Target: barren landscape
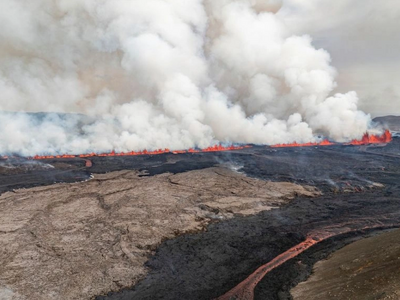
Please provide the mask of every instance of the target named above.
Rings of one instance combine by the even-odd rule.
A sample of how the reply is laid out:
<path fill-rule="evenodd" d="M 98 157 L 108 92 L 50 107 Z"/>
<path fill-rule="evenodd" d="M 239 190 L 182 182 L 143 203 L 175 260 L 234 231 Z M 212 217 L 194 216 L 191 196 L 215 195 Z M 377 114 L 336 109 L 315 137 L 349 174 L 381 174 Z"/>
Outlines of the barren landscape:
<path fill-rule="evenodd" d="M 301 186 L 291 183 L 278 183 L 249 178 L 226 167 L 216 167 L 174 175 L 166 173 L 152 177 L 140 177 L 138 171 L 119 171 L 96 176 L 88 182 L 71 184 L 56 184 L 51 186 L 17 190 L 5 193 L 0 198 L 0 209 L 2 213 L 0 220 L 0 242 L 5 245 L 0 254 L 0 280 L 2 287 L 1 295 L 13 295 L 12 299 L 89 299 L 99 294 L 133 285 L 147 273 L 144 263 L 162 241 L 187 233 L 204 231 L 210 222 L 226 220 L 238 215 L 249 215 L 279 207 L 299 195 L 314 197 L 320 194 L 314 188 Z"/>
<path fill-rule="evenodd" d="M 0 300 L 334 300 L 400 300 L 400 39 L 400 1 L 352 0 L 153 0 L 149 1 L 127 0 L 0 0 Z"/>
<path fill-rule="evenodd" d="M 223 295 L 248 277 L 258 268 L 310 236 L 322 236 L 328 232 L 330 237 L 294 257 L 265 275 L 254 289 L 254 299 L 291 299 L 290 289 L 308 277 L 314 264 L 345 245 L 379 230 L 400 227 L 399 189 L 400 163 L 399 153 L 400 139 L 395 138 L 391 144 L 372 146 L 339 146 L 288 148 L 274 148 L 259 146 L 227 152 L 128 157 L 92 157 L 89 166 L 84 159 L 56 159 L 33 162 L 18 158 L 3 160 L 1 172 L 3 193 L 0 198 L 0 238 L 3 245 L 0 255 L 1 264 L 0 281 L 2 298 L 7 299 L 212 299 Z M 72 182 L 79 180 L 84 182 L 50 184 L 56 182 Z"/>

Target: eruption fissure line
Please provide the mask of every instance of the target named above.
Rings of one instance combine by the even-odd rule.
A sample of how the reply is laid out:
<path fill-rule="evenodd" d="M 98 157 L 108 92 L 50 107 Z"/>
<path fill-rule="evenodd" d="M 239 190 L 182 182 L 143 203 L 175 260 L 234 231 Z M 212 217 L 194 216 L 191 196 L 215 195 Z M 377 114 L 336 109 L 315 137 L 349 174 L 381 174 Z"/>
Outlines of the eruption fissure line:
<path fill-rule="evenodd" d="M 37 160 L 61 158 L 78 158 L 101 157 L 130 156 L 153 155 L 157 155 L 169 153 L 177 154 L 194 153 L 216 152 L 240 150 L 251 147 L 250 145 L 240 146 L 231 146 L 225 147 L 221 145 L 216 145 L 208 148 L 197 150 L 199 149 L 179 150 L 162 149 L 151 151 L 146 150 L 135 152 L 137 151 L 125 152 L 117 152 L 113 151 L 109 153 L 92 153 L 76 155 L 65 154 L 63 155 L 44 155 L 46 156 L 36 155 L 27 159 Z M 355 140 L 343 145 L 358 145 L 381 144 L 392 142 L 392 136 L 389 130 L 386 130 L 385 133 L 380 136 L 366 133 L 361 140 Z M 342 145 L 344 144 L 334 143 L 324 139 L 321 143 L 306 143 L 300 144 L 295 142 L 290 144 L 281 144 L 270 146 L 273 148 L 296 147 L 326 146 L 337 145 Z M 1 159 L 7 159 L 9 156 L 2 156 Z"/>
<path fill-rule="evenodd" d="M 388 143 L 392 141 L 392 135 L 390 131 L 386 130 L 381 136 L 377 135 L 373 135 L 366 132 L 361 140 L 354 140 L 349 143 L 345 144 L 346 145 L 360 145 L 377 144 Z M 322 142 L 316 143 L 305 143 L 301 144 L 294 142 L 295 143 L 273 145 L 272 147 L 276 148 L 289 147 L 300 147 L 321 146 L 326 146 L 335 145 L 338 143 L 333 143 L 328 140 L 323 140 Z"/>
<path fill-rule="evenodd" d="M 76 155 L 71 155 L 67 154 L 61 155 L 49 155 L 43 156 L 37 155 L 32 157 L 28 157 L 28 159 L 37 160 L 61 158 L 78 158 L 101 157 L 131 156 L 156 155 L 171 153 L 175 154 L 194 153 L 200 153 L 215 152 L 230 151 L 239 150 L 252 147 L 248 145 L 244 146 L 231 146 L 225 147 L 221 145 L 218 145 L 199 150 L 195 149 L 183 150 L 178 150 L 172 151 L 169 149 L 162 149 L 151 151 L 144 150 L 136 152 L 137 151 L 125 152 L 117 152 L 113 151 L 109 153 L 92 153 Z M 9 156 L 3 156 L 2 159 L 7 159 Z"/>
<path fill-rule="evenodd" d="M 258 284 L 268 273 L 291 259 L 296 257 L 313 246 L 321 242 L 333 237 L 348 233 L 374 229 L 387 229 L 396 227 L 400 224 L 392 224 L 385 226 L 380 223 L 378 225 L 366 226 L 360 229 L 353 229 L 348 227 L 338 228 L 324 228 L 309 235 L 306 240 L 279 255 L 269 262 L 259 268 L 247 278 L 230 291 L 216 299 L 217 300 L 228 300 L 233 299 L 250 300 L 254 300 L 254 289 Z"/>

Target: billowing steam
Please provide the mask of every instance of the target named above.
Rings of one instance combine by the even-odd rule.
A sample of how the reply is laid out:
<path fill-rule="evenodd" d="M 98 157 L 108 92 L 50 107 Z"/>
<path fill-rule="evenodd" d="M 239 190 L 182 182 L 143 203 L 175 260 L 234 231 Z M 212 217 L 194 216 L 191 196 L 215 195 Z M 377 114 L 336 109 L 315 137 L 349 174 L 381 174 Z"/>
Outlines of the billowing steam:
<path fill-rule="evenodd" d="M 51 153 L 75 153 L 136 150 L 161 148 L 182 149 L 193 147 L 206 147 L 217 142 L 271 144 L 296 141 L 301 142 L 314 141 L 319 134 L 336 141 L 343 141 L 361 137 L 368 129 L 370 117 L 357 109 L 357 96 L 355 92 L 330 96 L 335 86 L 335 69 L 331 66 L 328 52 L 313 47 L 309 36 L 294 36 L 285 28 L 284 21 L 276 14 L 282 1 L 272 0 L 70 0 L 2 0 L 0 4 L 0 107 L 1 111 L 50 112 L 75 113 L 42 115 L 5 113 L 0 114 L 0 153 L 17 152 L 24 155 Z"/>

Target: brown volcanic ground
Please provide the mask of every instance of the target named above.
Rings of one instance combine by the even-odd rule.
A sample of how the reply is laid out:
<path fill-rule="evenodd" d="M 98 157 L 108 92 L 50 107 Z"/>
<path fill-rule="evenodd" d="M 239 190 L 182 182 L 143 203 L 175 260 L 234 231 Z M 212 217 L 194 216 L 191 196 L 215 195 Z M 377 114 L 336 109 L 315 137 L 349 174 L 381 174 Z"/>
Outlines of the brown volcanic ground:
<path fill-rule="evenodd" d="M 319 195 L 315 188 L 305 187 L 290 183 L 267 182 L 250 178 L 226 168 L 218 167 L 172 175 L 168 173 L 151 177 L 139 177 L 138 171 L 122 171 L 96 176 L 92 180 L 82 183 L 62 184 L 18 190 L 5 193 L 0 197 L 0 269 L 0 299 L 89 299 L 97 295 L 133 285 L 146 274 L 147 270 L 144 265 L 150 255 L 162 241 L 184 233 L 202 231 L 210 221 L 228 219 L 236 215 L 248 215 L 275 208 L 287 203 L 297 195 L 313 197 Z M 15 176 L 16 169 L 8 169 Z"/>
<path fill-rule="evenodd" d="M 379 300 L 400 299 L 400 230 L 390 232 L 358 241 L 341 249 L 333 254 L 326 260 L 320 261 L 315 265 L 313 270 L 314 274 L 305 282 L 300 284 L 292 290 L 292 295 L 294 300 L 299 300 L 308 299 L 313 300 L 326 299 L 345 300 L 349 299 L 356 300 Z"/>

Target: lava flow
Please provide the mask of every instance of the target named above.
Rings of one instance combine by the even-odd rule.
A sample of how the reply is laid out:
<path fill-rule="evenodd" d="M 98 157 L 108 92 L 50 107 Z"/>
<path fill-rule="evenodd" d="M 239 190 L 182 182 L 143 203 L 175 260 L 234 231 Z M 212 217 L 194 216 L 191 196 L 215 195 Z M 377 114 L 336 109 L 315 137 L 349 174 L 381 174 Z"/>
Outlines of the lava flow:
<path fill-rule="evenodd" d="M 271 147 L 276 148 L 293 147 L 304 147 L 321 146 L 326 146 L 333 145 L 335 144 L 327 140 L 324 140 L 324 141 L 317 143 L 297 143 L 297 142 L 286 144 L 279 144 L 271 146 Z"/>
<path fill-rule="evenodd" d="M 240 150 L 251 146 L 231 146 L 225 147 L 221 145 L 216 145 L 214 146 L 203 149 L 197 150 L 198 149 L 181 150 L 171 151 L 168 149 L 161 149 L 153 151 L 149 151 L 145 150 L 136 152 L 135 151 L 127 152 L 117 152 L 113 151 L 109 153 L 99 153 L 101 154 L 94 153 L 75 155 L 58 155 L 52 156 L 54 155 L 41 156 L 37 155 L 29 158 L 35 160 L 67 158 L 78 158 L 101 157 L 129 156 L 153 155 L 157 155 L 169 153 L 177 154 L 190 153 L 212 152 L 231 151 L 236 150 Z"/>
<path fill-rule="evenodd" d="M 363 138 L 360 140 L 354 140 L 347 144 L 349 145 L 362 145 L 377 144 L 381 144 L 388 143 L 392 141 L 392 135 L 390 131 L 386 130 L 381 136 L 377 135 L 373 135 L 368 133 L 364 134 Z M 286 144 L 279 144 L 271 146 L 271 147 L 275 148 L 294 147 L 303 147 L 322 146 L 326 146 L 335 145 L 335 143 L 333 143 L 328 140 L 323 140 L 322 142 L 316 143 L 297 143 L 297 142 Z"/>
<path fill-rule="evenodd" d="M 188 150 L 176 150 L 172 151 L 168 149 L 162 149 L 151 151 L 145 150 L 141 151 L 121 152 L 117 152 L 113 151 L 109 153 L 92 153 L 76 155 L 65 154 L 63 155 L 45 155 L 43 156 L 37 155 L 28 158 L 35 160 L 69 158 L 75 158 L 104 157 L 127 156 L 156 155 L 169 153 L 178 154 L 192 153 L 213 152 L 217 152 L 239 150 L 252 147 L 248 145 L 244 146 L 231 146 L 225 147 L 221 145 L 216 145 L 203 149 L 194 149 L 192 148 Z M 380 144 L 392 142 L 392 136 L 389 130 L 386 130 L 384 134 L 380 136 L 366 133 L 361 140 L 352 140 L 348 145 L 357 145 Z M 297 142 L 286 144 L 279 144 L 270 146 L 274 148 L 295 147 L 329 146 L 332 145 L 337 145 L 337 143 L 330 142 L 329 140 L 323 140 L 322 142 L 316 143 L 297 143 Z M 9 157 L 4 156 L 0 158 L 6 159 Z"/>
<path fill-rule="evenodd" d="M 324 228 L 309 234 L 306 240 L 284 252 L 266 264 L 260 267 L 247 278 L 230 291 L 216 299 L 217 300 L 228 300 L 232 299 L 249 300 L 254 300 L 254 289 L 263 278 L 270 272 L 290 260 L 296 257 L 308 249 L 317 244 L 330 238 L 352 232 L 357 232 L 362 230 L 383 229 L 387 229 L 396 227 L 400 224 L 392 224 L 384 226 L 379 221 L 375 224 L 364 226 L 360 228 L 351 228 L 350 224 L 341 224 L 338 226 Z"/>

